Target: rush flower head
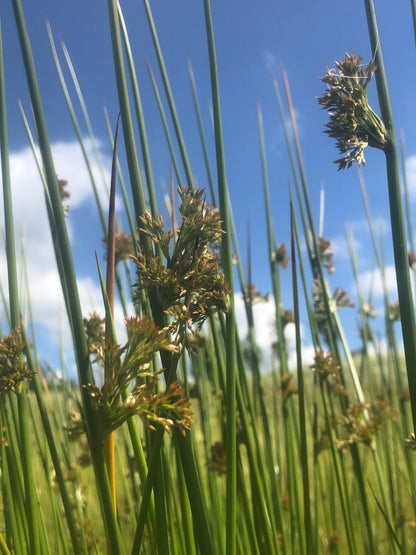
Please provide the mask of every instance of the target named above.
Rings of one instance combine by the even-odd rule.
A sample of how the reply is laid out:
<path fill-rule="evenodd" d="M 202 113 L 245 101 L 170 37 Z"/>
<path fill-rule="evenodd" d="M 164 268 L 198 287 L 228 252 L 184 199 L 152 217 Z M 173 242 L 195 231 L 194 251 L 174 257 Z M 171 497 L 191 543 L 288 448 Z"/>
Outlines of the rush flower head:
<path fill-rule="evenodd" d="M 365 445 L 374 450 L 375 446 L 375 436 L 378 431 L 384 428 L 389 421 L 397 420 L 399 414 L 391 410 L 389 403 L 380 396 L 378 396 L 374 404 L 368 404 L 363 402 L 350 405 L 342 419 L 343 431 L 343 439 L 337 441 L 339 449 L 344 450 L 354 444 L 360 443 Z"/>
<path fill-rule="evenodd" d="M 411 433 L 408 438 L 405 439 L 406 445 L 407 448 L 411 450 L 416 451 L 416 438 L 414 433 Z"/>
<path fill-rule="evenodd" d="M 328 85 L 326 92 L 318 99 L 318 103 L 329 112 L 329 121 L 326 125 L 326 134 L 336 139 L 336 145 L 343 157 L 335 161 L 338 165 L 338 169 L 349 168 L 354 162 L 365 165 L 364 149 L 369 146 L 384 150 L 387 140 L 387 133 L 383 122 L 368 104 L 367 93 L 367 87 L 376 69 L 373 59 L 366 68 L 362 63 L 362 56 L 357 57 L 352 53 L 346 55 L 343 61 L 335 61 L 336 69 L 326 69 L 326 75 L 320 79 Z"/>
<path fill-rule="evenodd" d="M 334 359 L 332 353 L 326 353 L 322 350 L 318 350 L 315 354 L 314 360 L 314 364 L 311 365 L 311 369 L 316 372 L 319 377 L 320 382 L 322 383 L 329 377 L 337 378 L 339 374 L 340 370 L 340 366 L 338 362 Z"/>
<path fill-rule="evenodd" d="M 318 245 L 320 262 L 322 263 L 323 267 L 327 269 L 328 273 L 331 274 L 335 272 L 335 266 L 333 258 L 333 253 L 332 246 L 331 242 L 323 237 L 318 237 Z"/>
<path fill-rule="evenodd" d="M 224 442 L 217 442 L 212 445 L 210 449 L 211 453 L 211 456 L 207 464 L 209 471 L 216 471 L 220 475 L 225 475 L 227 466 L 226 463 L 226 448 Z"/>
<path fill-rule="evenodd" d="M 87 341 L 90 353 L 94 353 L 99 359 L 103 359 L 103 352 L 105 340 L 105 331 L 104 329 L 105 319 L 100 317 L 96 312 L 92 312 L 94 313 L 90 313 L 89 317 L 83 319 L 85 332 L 87 337 Z"/>
<path fill-rule="evenodd" d="M 394 302 L 396 303 L 389 303 L 388 308 L 388 316 L 391 322 L 400 321 L 400 306 L 398 301 Z"/>
<path fill-rule="evenodd" d="M 280 244 L 278 248 L 276 249 L 275 254 L 275 259 L 278 264 L 283 268 L 281 269 L 285 269 L 288 267 L 289 263 L 289 259 L 287 254 L 287 250 L 284 244 Z"/>
<path fill-rule="evenodd" d="M 263 302 L 268 302 L 269 298 L 269 293 L 263 294 L 257 289 L 257 287 L 254 283 L 250 282 L 244 292 L 244 296 L 248 303 L 252 305 Z"/>
<path fill-rule="evenodd" d="M 139 251 L 131 259 L 136 264 L 137 278 L 133 294 L 134 300 L 140 300 L 143 289 L 148 293 L 157 292 L 163 311 L 173 319 L 170 330 L 172 336 L 176 336 L 176 343 L 192 349 L 196 345 L 193 341 L 195 334 L 210 315 L 216 312 L 227 312 L 230 290 L 226 283 L 220 260 L 220 240 L 222 232 L 219 212 L 205 201 L 203 190 L 184 189 L 180 191 L 181 201 L 180 210 L 181 222 L 176 241 L 172 244 L 173 234 L 165 230 L 162 218 L 154 218 L 148 213 L 141 217 L 139 223 L 140 232 L 149 236 L 163 257 L 146 252 L 139 239 Z"/>
<path fill-rule="evenodd" d="M 298 388 L 291 383 L 293 378 L 293 374 L 289 372 L 282 376 L 281 381 L 280 387 L 284 403 L 286 403 L 291 396 L 297 394 L 298 392 Z"/>
<path fill-rule="evenodd" d="M 105 362 L 112 371 L 112 376 L 108 377 L 102 387 L 92 384 L 85 385 L 84 387 L 91 399 L 97 413 L 96 433 L 103 439 L 133 415 L 139 415 L 151 426 L 160 425 L 169 432 L 175 426 L 182 432 L 190 428 L 192 422 L 189 402 L 184 396 L 184 392 L 177 382 L 172 383 L 166 391 L 157 394 L 156 388 L 161 371 L 157 372 L 152 371 L 152 361 L 162 350 L 166 351 L 177 352 L 177 347 L 168 338 L 166 329 L 158 329 L 152 319 L 133 317 L 126 320 L 128 340 L 125 345 L 105 345 Z M 128 390 L 128 396 L 124 395 Z"/>
<path fill-rule="evenodd" d="M 132 236 L 122 231 L 118 231 L 115 235 L 115 260 L 116 264 L 122 260 L 128 260 L 134 253 L 134 245 L 133 241 Z M 107 248 L 107 238 L 104 236 L 103 241 L 106 250 Z M 107 257 L 107 251 L 106 254 Z"/>
<path fill-rule="evenodd" d="M 20 394 L 21 384 L 25 381 L 29 381 L 33 375 L 32 371 L 28 367 L 23 357 L 24 347 L 19 328 L 14 328 L 10 334 L 4 337 L 0 344 L 0 394 L 8 391 L 12 391 L 17 394 Z"/>
<path fill-rule="evenodd" d="M 325 328 L 332 313 L 335 313 L 340 307 L 354 307 L 354 305 L 351 301 L 346 291 L 341 288 L 336 288 L 330 299 L 328 299 L 329 303 L 329 312 L 328 314 L 324 295 L 327 294 L 323 289 L 319 280 L 315 280 L 312 289 L 312 296 L 314 303 L 314 312 L 317 324 L 321 332 L 325 334 Z"/>
<path fill-rule="evenodd" d="M 371 303 L 364 301 L 362 305 L 362 308 L 365 315 L 370 318 L 375 318 L 377 317 L 377 313 L 374 307 Z"/>

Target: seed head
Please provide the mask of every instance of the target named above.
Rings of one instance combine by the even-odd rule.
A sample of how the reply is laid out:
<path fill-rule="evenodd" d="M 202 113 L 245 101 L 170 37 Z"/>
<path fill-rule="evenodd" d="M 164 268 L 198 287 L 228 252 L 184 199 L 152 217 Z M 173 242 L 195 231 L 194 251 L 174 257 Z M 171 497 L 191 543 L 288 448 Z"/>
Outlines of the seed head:
<path fill-rule="evenodd" d="M 376 64 L 372 60 L 367 67 L 361 65 L 362 57 L 357 57 L 352 53 L 346 55 L 343 61 L 335 62 L 336 69 L 326 69 L 326 75 L 320 80 L 328 84 L 326 92 L 318 99 L 318 103 L 329 112 L 329 121 L 326 125 L 326 134 L 336 139 L 336 145 L 343 157 L 335 161 L 338 165 L 338 170 L 350 167 L 356 161 L 358 165 L 365 164 L 364 149 L 369 146 L 384 150 L 387 140 L 387 133 L 383 122 L 368 104 L 367 95 L 367 87 L 376 69 Z"/>

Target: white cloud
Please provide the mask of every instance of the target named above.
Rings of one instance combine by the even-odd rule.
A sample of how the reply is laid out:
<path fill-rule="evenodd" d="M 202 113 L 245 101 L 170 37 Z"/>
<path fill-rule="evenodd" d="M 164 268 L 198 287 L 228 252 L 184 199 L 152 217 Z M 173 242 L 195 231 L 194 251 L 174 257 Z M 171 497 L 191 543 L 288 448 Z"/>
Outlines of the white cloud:
<path fill-rule="evenodd" d="M 56 265 L 42 184 L 31 149 L 28 147 L 10 154 L 10 168 L 12 189 L 14 225 L 19 276 L 22 275 L 21 246 L 23 244 L 29 284 L 29 292 L 22 285 L 20 293 L 22 309 L 25 313 L 28 294 L 36 324 L 47 338 L 47 348 L 58 347 L 59 341 L 61 319 L 63 327 L 63 345 L 65 349 L 71 348 L 72 342 L 66 317 L 62 317 L 65 311 L 59 276 Z M 52 144 L 52 152 L 58 177 L 67 180 L 70 193 L 70 211 L 72 221 L 76 222 L 76 209 L 88 202 L 93 202 L 93 194 L 90 178 L 78 142 L 59 142 Z M 78 285 L 81 302 L 85 315 L 95 309 L 104 314 L 100 288 L 88 279 L 80 276 L 78 280 Z M 98 164 L 95 160 L 91 141 L 86 140 L 85 145 L 101 200 L 106 204 L 107 195 Z M 7 298 L 7 266 L 5 250 L 0 249 L 0 279 Z M 105 180 L 109 183 L 111 158 L 100 152 Z M 0 229 L 4 234 L 4 212 L 0 209 Z M 116 311 L 116 322 L 122 322 L 121 309 L 117 304 Z M 0 306 L 1 322 L 5 321 L 4 307 Z M 102 145 L 98 142 L 98 148 L 102 150 Z"/>
<path fill-rule="evenodd" d="M 296 328 L 294 323 L 290 323 L 286 325 L 284 332 L 286 341 L 288 357 L 288 365 L 290 370 L 295 370 L 297 367 L 296 338 Z M 303 368 L 304 368 L 312 364 L 314 360 L 315 350 L 313 346 L 306 344 L 303 338 L 304 333 L 303 326 L 301 323 L 301 335 L 302 347 L 301 351 L 302 363 Z"/>
<path fill-rule="evenodd" d="M 408 187 L 409 192 L 414 200 L 416 197 L 416 154 L 407 158 L 406 163 L 406 171 Z"/>
<path fill-rule="evenodd" d="M 263 366 L 267 370 L 269 362 L 271 359 L 271 345 L 276 341 L 275 310 L 275 305 L 273 297 L 267 301 L 253 305 L 254 322 L 257 344 L 260 350 Z M 288 324 L 285 328 L 285 336 L 287 348 L 289 369 L 296 369 L 296 355 L 295 324 Z M 243 299 L 241 294 L 235 294 L 235 306 L 238 329 L 242 341 L 247 336 L 248 328 Z M 314 349 L 303 342 L 302 347 L 302 364 L 305 366 L 311 363 L 313 359 Z M 303 336 L 303 327 L 301 323 L 301 336 Z"/>
<path fill-rule="evenodd" d="M 71 195 L 70 204 L 73 209 L 92 197 L 91 183 L 79 144 L 76 142 L 57 142 L 52 145 L 52 149 L 56 171 L 59 178 L 68 181 L 68 188 Z M 93 146 L 90 139 L 85 139 L 84 146 L 91 166 L 91 170 L 98 192 L 99 197 L 104 206 L 108 203 L 108 192 L 110 181 L 111 158 L 100 153 L 103 173 L 95 157 Z M 103 147 L 102 143 L 98 141 L 97 148 L 99 149 Z"/>
<path fill-rule="evenodd" d="M 368 299 L 371 293 L 372 298 L 377 300 L 382 298 L 384 294 L 383 284 L 379 270 L 362 272 L 359 276 L 360 290 L 363 299 Z M 394 265 L 386 265 L 384 270 L 387 293 L 391 296 L 391 300 L 395 300 L 397 297 L 397 289 L 395 268 Z M 354 284 L 353 290 L 356 295 L 356 287 Z"/>

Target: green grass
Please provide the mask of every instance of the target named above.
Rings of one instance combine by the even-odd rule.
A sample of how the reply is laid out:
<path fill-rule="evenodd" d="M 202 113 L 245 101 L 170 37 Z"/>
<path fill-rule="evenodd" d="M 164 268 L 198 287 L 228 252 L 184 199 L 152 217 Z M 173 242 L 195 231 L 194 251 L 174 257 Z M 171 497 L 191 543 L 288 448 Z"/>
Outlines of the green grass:
<path fill-rule="evenodd" d="M 370 39 L 378 67 L 359 69 L 353 55 L 338 63 L 344 74 L 324 76 L 328 89 L 319 102 L 330 110 L 329 134 L 338 140 L 341 168 L 362 162 L 364 142 L 385 152 L 396 265 L 399 269 L 398 284 L 404 354 L 398 349 L 397 313 L 390 312 L 384 277 L 384 262 L 377 241 L 362 179 L 361 185 L 377 263 L 385 291 L 385 333 L 387 349 L 382 351 L 373 336 L 369 306 L 361 296 L 352 233 L 348 233 L 349 254 L 357 285 L 363 342 L 361 353 L 352 355 L 339 313 L 350 302 L 344 290 L 331 291 L 326 276 L 332 265 L 330 250 L 314 222 L 287 76 L 282 73 L 286 101 L 292 120 L 294 147 L 285 128 L 295 187 L 291 192 L 292 240 L 286 247 L 278 244 L 271 215 L 262 109 L 258 105 L 259 157 L 261 161 L 271 280 L 276 311 L 276 343 L 271 364 L 262 363 L 256 343 L 253 306 L 261 297 L 243 271 L 226 180 L 217 56 L 209 0 L 204 3 L 213 111 L 216 167 L 210 168 L 195 79 L 189 66 L 195 111 L 211 194 L 197 189 L 149 2 L 144 3 L 168 105 L 166 114 L 151 70 L 155 93 L 172 158 L 172 172 L 179 180 L 178 193 L 172 188 L 171 202 L 176 214 L 171 223 L 162 220 L 157 200 L 145 121 L 126 23 L 116 0 L 107 1 L 116 82 L 125 147 L 126 168 L 121 167 L 114 156 L 111 187 L 121 186 L 129 228 L 123 235 L 110 203 L 108 221 L 90 171 L 95 198 L 108 248 L 106 281 L 98 265 L 106 316 L 86 315 L 81 304 L 63 207 L 62 184 L 56 176 L 30 42 L 20 0 L 12 0 L 33 112 L 35 140 L 24 116 L 29 142 L 39 146 L 38 166 L 45 189 L 45 201 L 66 310 L 71 327 L 78 379 L 58 378 L 38 361 L 29 299 L 28 322 L 20 321 L 21 301 L 27 294 L 30 273 L 18 287 L 10 178 L 3 55 L 0 48 L 0 136 L 10 304 L 4 306 L 9 328 L 0 343 L 0 468 L 1 472 L 0 553 L 77 553 L 209 554 L 415 553 L 416 494 L 413 423 L 416 415 L 414 316 L 396 146 L 381 53 L 372 3 L 366 0 Z M 316 355 L 313 367 L 302 365 L 299 304 L 303 302 Z M 87 165 L 91 167 L 51 33 L 47 30 L 63 92 Z M 127 343 L 117 346 L 112 305 L 114 287 L 121 300 L 126 318 Z M 289 371 L 284 328 L 292 320 L 297 332 L 297 373 Z M 247 339 L 239 336 L 232 291 L 241 287 L 249 331 Z M 363 78 L 375 71 L 381 110 L 380 118 L 369 108 Z M 353 82 L 361 110 L 342 104 L 348 94 L 337 96 L 337 86 Z M 74 69 L 65 48 L 64 52 L 88 128 L 93 132 Z M 292 274 L 293 294 L 281 291 L 281 272 Z M 106 378 L 102 388 L 94 383 L 93 364 L 101 364 Z M 277 78 L 272 78 L 283 123 L 285 110 Z M 134 314 L 127 314 L 126 298 L 133 298 Z M 119 145 L 108 124 L 114 154 Z M 137 122 L 141 140 L 136 144 L 134 128 Z M 145 190 L 139 161 L 144 160 Z M 180 171 L 186 176 L 186 185 L 179 181 Z M 110 437 L 115 437 L 113 461 Z M 115 483 L 107 477 L 115 470 Z"/>

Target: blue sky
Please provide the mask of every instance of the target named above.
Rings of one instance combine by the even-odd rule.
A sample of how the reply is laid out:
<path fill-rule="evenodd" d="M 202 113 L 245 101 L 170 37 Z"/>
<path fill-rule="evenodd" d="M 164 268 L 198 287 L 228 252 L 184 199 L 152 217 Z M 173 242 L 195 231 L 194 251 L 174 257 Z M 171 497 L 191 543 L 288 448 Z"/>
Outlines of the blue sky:
<path fill-rule="evenodd" d="M 303 0 L 244 2 L 213 0 L 212 9 L 218 61 L 227 175 L 242 257 L 246 264 L 246 223 L 251 222 L 253 280 L 262 292 L 270 291 L 262 183 L 256 113 L 256 102 L 262 107 L 272 209 L 278 243 L 289 244 L 289 208 L 288 183 L 293 181 L 269 68 L 278 69 L 279 60 L 285 65 L 290 84 L 315 219 L 318 223 L 320 189 L 323 184 L 325 192 L 324 236 L 333 242 L 336 271 L 329 279 L 331 287 L 343 286 L 354 300 L 353 276 L 346 247 L 344 227 L 349 224 L 354 234 L 362 284 L 370 283 L 373 256 L 355 168 L 340 173 L 333 162 L 338 156 L 333 143 L 323 132 L 326 115 L 315 102 L 325 88 L 318 78 L 348 51 L 362 55 L 366 64 L 371 58 L 363 1 L 344 2 L 322 1 L 311 3 Z M 72 196 L 68 222 L 83 300 L 97 307 L 101 299 L 96 283 L 95 250 L 101 251 L 101 235 L 91 190 L 51 56 L 45 25 L 48 19 L 56 40 L 63 39 L 68 49 L 83 92 L 98 144 L 107 182 L 111 156 L 103 114 L 103 102 L 114 124 L 118 113 L 106 3 L 97 0 L 64 2 L 42 0 L 23 3 L 34 55 L 58 176 L 67 179 Z M 41 188 L 16 102 L 20 99 L 28 115 L 30 106 L 11 5 L 4 2 L 0 12 L 6 69 L 8 111 L 17 239 L 24 232 L 32 301 L 39 326 L 40 343 L 45 346 L 44 357 L 55 362 L 57 342 L 59 287 L 53 262 Z M 199 186 L 207 186 L 189 82 L 187 59 L 192 62 L 213 169 L 215 164 L 210 117 L 210 84 L 202 3 L 188 0 L 167 1 L 151 1 L 151 5 L 195 178 Z M 405 132 L 412 209 L 416 201 L 416 132 L 415 128 L 416 50 L 409 2 L 376 1 L 380 36 L 394 112 L 396 130 Z M 169 183 L 169 155 L 146 65 L 148 59 L 162 87 L 142 2 L 122 2 L 135 58 L 149 138 L 154 175 L 162 196 L 163 184 Z M 368 152 L 363 173 L 373 214 L 383 235 L 392 301 L 396 299 L 392 261 L 384 155 L 380 152 Z M 353 345 L 358 345 L 355 310 L 345 309 L 340 313 Z M 258 309 L 259 338 L 269 337 L 272 316 L 270 309 Z M 292 308 L 290 274 L 283 275 L 284 306 Z M 0 277 L 6 285 L 4 252 L 0 254 Z M 373 82 L 368 93 L 374 109 L 378 111 Z M 374 303 L 380 309 L 383 301 L 375 290 Z"/>

